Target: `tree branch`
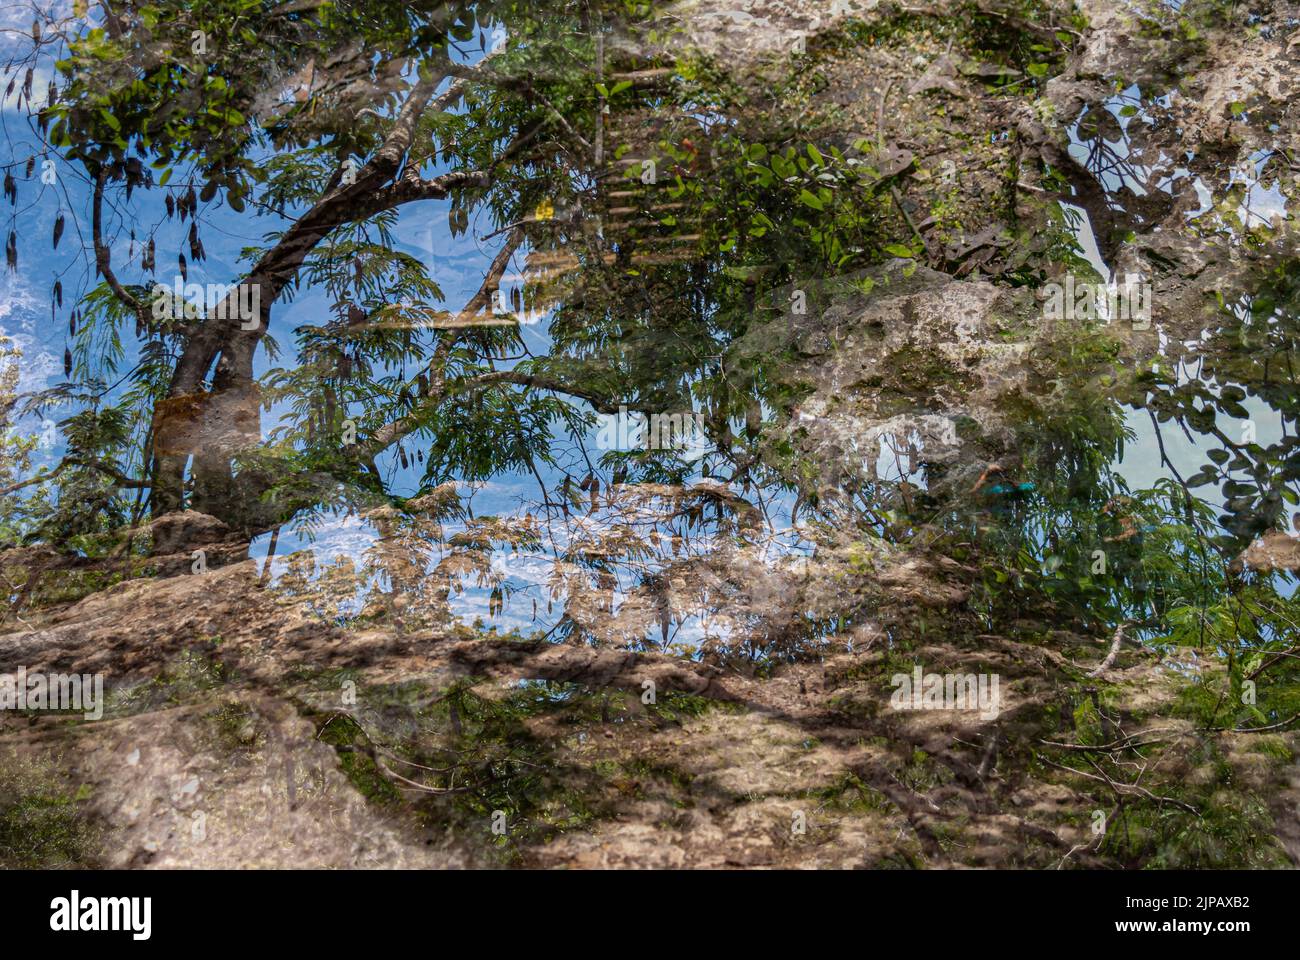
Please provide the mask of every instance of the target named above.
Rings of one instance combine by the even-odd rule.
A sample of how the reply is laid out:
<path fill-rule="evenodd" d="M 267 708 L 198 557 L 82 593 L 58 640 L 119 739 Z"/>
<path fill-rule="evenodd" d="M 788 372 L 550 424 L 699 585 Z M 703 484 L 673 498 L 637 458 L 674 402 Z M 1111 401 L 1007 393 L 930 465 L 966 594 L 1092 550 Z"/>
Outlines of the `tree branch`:
<path fill-rule="evenodd" d="M 0 496 L 4 496 L 28 486 L 51 480 L 72 466 L 80 466 L 104 473 L 116 480 L 119 486 L 132 489 L 143 489 L 149 486 L 149 482 L 129 477 L 117 468 L 99 461 L 87 460 L 79 458 L 64 458 L 56 467 L 36 476 L 0 488 Z"/>
<path fill-rule="evenodd" d="M 455 394 L 462 392 L 498 384 L 508 384 L 561 393 L 584 400 L 599 412 L 609 414 L 619 414 L 619 405 L 606 396 L 577 385 L 568 384 L 554 378 L 512 370 L 488 372 L 456 384 Z"/>
<path fill-rule="evenodd" d="M 122 285 L 113 271 L 109 247 L 103 241 L 103 231 L 102 212 L 104 189 L 108 174 L 102 166 L 96 170 L 92 209 L 92 234 L 96 267 L 120 301 L 135 313 L 143 324 L 148 322 L 145 306 Z"/>
<path fill-rule="evenodd" d="M 555 392 L 586 401 L 599 412 L 606 414 L 618 414 L 619 405 L 605 396 L 580 386 L 566 383 L 555 378 L 512 370 L 489 372 L 457 382 L 439 396 L 430 399 L 438 401 L 477 389 L 503 384 Z M 381 427 L 363 447 L 367 455 L 372 457 L 420 427 L 421 421 L 418 415 L 412 414 L 391 422 Z M 432 404 L 421 405 L 426 408 Z"/>
<path fill-rule="evenodd" d="M 1118 626 L 1114 632 L 1110 649 L 1103 661 L 1095 668 L 1086 675 L 1091 678 L 1099 676 L 1112 666 L 1121 648 L 1126 629 L 1131 625 L 1129 621 L 1125 621 Z"/>

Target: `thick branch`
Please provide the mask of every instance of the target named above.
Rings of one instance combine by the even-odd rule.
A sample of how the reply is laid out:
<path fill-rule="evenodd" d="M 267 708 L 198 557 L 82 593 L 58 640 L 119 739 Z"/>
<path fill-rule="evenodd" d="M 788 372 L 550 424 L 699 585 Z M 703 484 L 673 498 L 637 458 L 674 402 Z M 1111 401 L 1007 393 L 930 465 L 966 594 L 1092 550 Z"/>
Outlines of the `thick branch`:
<path fill-rule="evenodd" d="M 323 200 L 292 227 L 275 247 L 264 255 L 250 273 L 250 282 L 262 282 L 262 305 L 269 305 L 293 276 L 317 243 L 337 227 L 348 222 L 364 220 L 393 207 L 418 200 L 445 199 L 453 188 L 471 185 L 487 185 L 486 175 L 478 171 L 456 171 L 431 179 L 402 179 L 384 189 L 367 193 L 357 193 L 350 189 Z"/>
<path fill-rule="evenodd" d="M 313 250 L 331 232 L 345 223 L 366 220 L 384 211 L 414 201 L 446 199 L 455 188 L 488 186 L 492 171 L 455 171 L 433 178 L 414 177 L 412 164 L 399 179 L 403 158 L 409 154 L 419 120 L 429 109 L 444 110 L 463 95 L 465 82 L 456 80 L 438 97 L 432 95 L 448 73 L 434 77 L 419 79 L 403 104 L 383 144 L 350 184 L 334 184 L 255 264 L 241 285 L 256 285 L 262 314 L 254 328 L 246 329 L 238 310 L 225 309 L 226 321 L 209 319 L 192 337 L 172 379 L 172 396 L 195 390 L 218 352 L 228 353 L 231 368 L 251 372 L 253 350 L 267 329 L 270 308 Z M 511 155 L 521 142 L 518 137 L 497 162 Z"/>

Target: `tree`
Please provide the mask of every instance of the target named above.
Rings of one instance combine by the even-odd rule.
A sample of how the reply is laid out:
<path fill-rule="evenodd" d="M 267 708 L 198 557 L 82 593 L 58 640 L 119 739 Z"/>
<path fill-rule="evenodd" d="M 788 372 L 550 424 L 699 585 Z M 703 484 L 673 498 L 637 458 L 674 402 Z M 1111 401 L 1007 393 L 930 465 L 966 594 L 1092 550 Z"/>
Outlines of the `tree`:
<path fill-rule="evenodd" d="M 1115 21 L 1090 28 L 1069 4 L 991 0 L 836 14 L 796 45 L 772 22 L 750 28 L 772 56 L 735 56 L 726 37 L 637 3 L 291 3 L 97 4 L 90 21 L 38 22 L 31 55 L 62 58 L 48 105 L 34 102 L 26 60 L 15 75 L 39 148 L 16 153 L 6 194 L 26 193 L 46 152 L 86 215 L 54 224 L 53 244 L 86 232 L 90 279 L 51 290 L 56 320 L 71 310 L 66 382 L 34 398 L 30 409 L 65 407 L 63 460 L 38 476 L 2 480 L 0 496 L 50 489 L 57 509 L 17 503 L 23 537 L 56 545 L 7 553 L 15 610 L 53 611 L 112 577 L 158 574 L 139 590 L 161 609 L 192 592 L 183 544 L 141 549 L 117 532 L 152 511 L 151 531 L 211 513 L 239 560 L 254 534 L 336 513 L 362 516 L 376 540 L 333 565 L 296 552 L 284 572 L 225 570 L 211 593 L 222 633 L 264 650 L 285 601 L 311 613 L 322 637 L 396 650 L 412 637 L 482 641 L 429 654 L 478 668 L 612 682 L 591 645 L 643 656 L 704 691 L 741 676 L 744 696 L 781 709 L 797 675 L 806 728 L 855 755 L 860 729 L 895 755 L 852 770 L 904 812 L 930 858 L 951 838 L 924 825 L 943 803 L 1001 837 L 1003 792 L 1050 779 L 1113 826 L 1080 846 L 1040 828 L 1053 862 L 1265 862 L 1274 854 L 1257 797 L 1227 790 L 1237 737 L 1285 730 L 1295 721 L 1294 597 L 1247 545 L 1295 504 L 1294 252 L 1283 229 L 1252 220 L 1239 176 L 1212 167 L 1229 145 L 1249 160 L 1265 125 L 1237 128 L 1172 169 L 1184 132 L 1230 122 L 1151 93 L 1187 63 L 1222 55 L 1199 31 L 1228 39 L 1250 24 L 1217 1 L 1139 16 L 1131 45 L 1114 44 Z M 1018 695 L 1011 715 L 933 750 L 933 732 L 878 711 L 881 679 L 923 657 L 1002 674 Z M 1040 288 L 1061 279 L 1102 282 L 1079 239 L 1091 226 L 1103 259 L 1157 283 L 1155 328 L 1044 310 Z M 413 215 L 430 209 L 486 246 L 483 267 L 457 298 L 444 255 L 432 267 L 405 244 Z M 185 289 L 214 233 L 269 222 L 271 229 L 219 291 Z M 542 497 L 511 513 L 474 516 L 452 481 L 531 475 Z M 458 713 L 435 751 L 404 756 L 445 795 L 465 754 Z M 647 415 L 650 441 L 589 454 L 592 418 Z M 1120 463 L 1147 423 L 1158 483 L 1130 485 Z M 1161 425 L 1212 442 L 1199 472 L 1180 471 Z M 1175 196 L 1195 174 L 1219 201 L 1191 224 Z M 523 585 L 502 566 L 517 551 L 545 560 L 546 574 Z M 1282 435 L 1262 440 L 1235 422 L 1266 406 Z M 1123 93 L 1094 76 L 1096 61 L 1122 56 Z M 457 616 L 456 601 L 481 590 L 487 620 Z M 512 793 L 487 769 L 478 806 Z M 498 619 L 514 605 L 516 635 L 497 645 Z M 1208 822 L 1214 841 L 1203 849 L 1185 839 Z M 14 229 L 10 262 L 36 244 Z M 1221 507 L 1194 492 L 1212 484 L 1226 495 Z M 1181 30 L 1155 50 L 1167 14 Z M 520 322 L 544 313 L 544 336 Z"/>
<path fill-rule="evenodd" d="M 525 245 L 548 246 L 553 226 L 534 214 L 540 205 L 566 204 L 576 178 L 591 176 L 593 38 L 611 25 L 585 3 L 555 5 L 541 16 L 519 3 L 345 4 L 220 2 L 103 7 L 103 23 L 67 21 L 39 29 L 33 55 L 66 44 L 47 105 L 37 111 L 46 151 L 83 170 L 91 190 L 89 226 L 98 283 L 80 301 L 75 380 L 53 397 L 97 404 L 134 327 L 139 356 L 122 407 L 137 447 L 120 463 L 104 458 L 105 472 L 143 470 L 154 515 L 189 505 L 251 530 L 282 519 L 302 502 L 267 503 L 270 492 L 307 471 L 381 489 L 375 457 L 414 431 L 428 430 L 435 412 L 471 394 L 554 391 L 601 402 L 588 386 L 525 367 L 496 368 L 520 343 L 516 330 L 493 322 L 494 299 L 511 257 Z M 393 249 L 391 229 L 401 208 L 422 201 L 448 201 L 454 233 L 482 210 L 506 239 L 476 293 L 456 315 L 434 311 L 441 287 L 418 260 Z M 204 258 L 202 234 L 216 205 L 283 220 L 266 247 L 245 251 L 250 265 L 216 303 L 177 302 L 190 265 Z M 297 331 L 300 366 L 269 376 L 264 395 L 254 380 L 254 357 L 268 342 L 271 312 L 306 282 L 324 288 L 333 300 L 333 320 Z M 114 262 L 110 208 L 124 231 L 134 199 L 163 193 L 167 218 L 190 219 L 188 247 L 172 260 L 155 242 L 158 223 L 132 233 L 126 262 Z M 260 448 L 259 405 L 292 394 L 294 418 L 269 449 Z M 495 461 L 492 447 L 478 453 L 481 471 L 546 452 L 515 443 Z M 511 421 L 548 416 L 558 408 L 543 399 L 527 399 Z M 479 54 L 489 28 L 510 37 L 499 50 Z M 277 87 L 294 91 L 294 101 L 277 104 L 266 92 Z M 107 412 L 97 410 L 91 434 L 107 428 Z"/>

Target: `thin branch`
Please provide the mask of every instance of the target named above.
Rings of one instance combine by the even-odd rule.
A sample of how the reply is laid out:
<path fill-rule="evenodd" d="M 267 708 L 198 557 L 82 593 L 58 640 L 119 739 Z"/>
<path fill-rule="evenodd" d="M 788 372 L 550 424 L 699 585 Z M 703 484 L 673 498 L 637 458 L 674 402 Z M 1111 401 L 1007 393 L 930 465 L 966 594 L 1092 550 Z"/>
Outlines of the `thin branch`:
<path fill-rule="evenodd" d="M 1100 776 L 1088 773 L 1066 765 L 1057 763 L 1045 757 L 1039 757 L 1042 761 L 1061 770 L 1093 780 L 1107 784 L 1117 795 L 1136 795 L 1160 803 L 1168 803 L 1178 807 L 1200 818 L 1199 810 L 1189 804 L 1170 797 L 1158 795 L 1143 787 L 1121 782 L 1117 782 L 1104 774 Z"/>
<path fill-rule="evenodd" d="M 1112 666 L 1120 650 L 1124 637 L 1125 630 L 1131 625 L 1131 621 L 1125 621 L 1116 628 L 1108 654 L 1098 666 L 1086 675 L 1091 678 L 1098 677 Z"/>
<path fill-rule="evenodd" d="M 96 267 L 120 301 L 135 313 L 143 324 L 148 322 L 145 306 L 120 283 L 111 265 L 110 248 L 104 243 L 102 215 L 104 188 L 108 175 L 104 168 L 100 167 L 96 172 L 92 208 L 92 233 Z"/>
<path fill-rule="evenodd" d="M 1239 727 L 1233 728 L 1232 732 L 1241 733 L 1257 733 L 1270 731 L 1282 728 L 1292 723 L 1300 718 L 1300 712 L 1288 719 L 1268 726 L 1251 728 L 1249 727 Z"/>
<path fill-rule="evenodd" d="M 513 370 L 488 372 L 459 383 L 457 392 L 498 384 L 509 384 L 560 393 L 584 400 L 599 412 L 609 414 L 619 414 L 619 405 L 604 395 L 574 384 L 569 384 L 551 377 L 526 373 Z"/>
<path fill-rule="evenodd" d="M 28 486 L 52 480 L 71 466 L 80 466 L 104 473 L 116 480 L 119 486 L 132 489 L 143 489 L 149 486 L 149 482 L 131 478 L 115 467 L 98 461 L 75 458 L 65 458 L 56 467 L 36 476 L 0 488 L 0 496 L 4 496 Z"/>

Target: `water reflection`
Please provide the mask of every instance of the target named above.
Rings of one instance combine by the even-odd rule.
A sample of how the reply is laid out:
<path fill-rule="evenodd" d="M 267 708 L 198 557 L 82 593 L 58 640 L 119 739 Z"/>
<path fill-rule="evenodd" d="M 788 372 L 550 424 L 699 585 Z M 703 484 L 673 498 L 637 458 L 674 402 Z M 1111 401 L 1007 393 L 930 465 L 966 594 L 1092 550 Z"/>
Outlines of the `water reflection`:
<path fill-rule="evenodd" d="M 880 710 L 879 680 L 918 659 L 1008 672 L 1008 718 L 952 741 L 984 752 L 932 781 L 982 789 L 995 778 L 999 749 L 1028 765 L 1043 745 L 1108 748 L 1105 784 L 1131 760 L 1120 718 L 1175 717 L 1201 731 L 1257 733 L 1292 721 L 1300 511 L 1292 161 L 1276 96 L 1226 94 L 1221 83 L 1199 102 L 1165 79 L 1097 67 L 1099 39 L 1064 14 L 1039 24 L 980 10 L 968 23 L 911 11 L 819 21 L 814 46 L 788 50 L 780 24 L 753 17 L 754 56 L 730 63 L 676 56 L 689 28 L 641 9 L 534 11 L 486 3 L 461 25 L 480 50 L 466 54 L 434 29 L 412 41 L 437 70 L 398 65 L 348 132 L 346 158 L 380 186 L 325 168 L 318 127 L 359 97 L 354 59 L 340 67 L 339 90 L 314 96 L 315 69 L 284 55 L 293 104 L 249 96 L 268 122 L 267 144 L 217 150 L 224 186 L 155 184 L 131 156 L 79 182 L 72 200 L 93 213 L 94 284 L 52 296 L 66 372 L 13 407 L 16 418 L 65 416 L 50 474 L 6 485 L 6 589 L 12 627 L 40 653 L 68 610 L 212 572 L 212 606 L 237 622 L 203 629 L 206 654 L 262 630 L 261 664 L 293 651 L 292 695 L 373 802 L 420 795 L 428 819 L 547 812 L 539 838 L 605 817 L 590 774 L 554 761 L 558 729 L 616 722 L 658 731 L 700 705 L 636 700 L 618 666 L 661 654 L 705 685 L 722 675 L 762 709 L 811 734 L 815 709 L 906 750 L 928 739 Z M 267 150 L 265 211 L 288 231 L 253 256 L 259 323 L 193 329 L 135 299 L 158 265 L 135 220 L 182 252 L 176 269 L 210 286 L 197 224 L 201 205 L 205 230 L 244 237 L 242 170 Z M 434 107 L 415 140 L 387 98 L 416 92 Z M 69 97 L 140 91 L 91 70 Z M 309 622 L 274 651 L 271 610 Z M 372 699 L 337 707 L 340 663 Z M 210 239 L 215 261 L 235 265 L 239 246 Z M 104 224 L 105 184 L 126 193 Z M 909 753 L 905 783 L 927 781 Z"/>

